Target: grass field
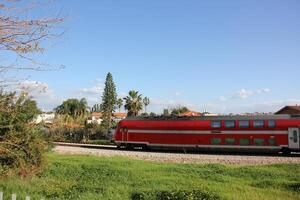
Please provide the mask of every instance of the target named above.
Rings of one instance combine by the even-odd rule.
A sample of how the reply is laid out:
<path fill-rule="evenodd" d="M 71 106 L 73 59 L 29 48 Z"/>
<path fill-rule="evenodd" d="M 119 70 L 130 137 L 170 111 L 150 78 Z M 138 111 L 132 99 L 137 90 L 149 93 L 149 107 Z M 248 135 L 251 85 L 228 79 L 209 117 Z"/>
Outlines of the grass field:
<path fill-rule="evenodd" d="M 41 199 L 41 197 L 48 199 L 83 199 L 87 200 L 98 199 L 168 199 L 167 196 L 179 199 L 185 199 L 181 197 L 183 193 L 191 199 L 196 199 L 202 197 L 209 199 L 239 199 L 243 200 L 247 199 L 251 200 L 256 199 L 300 199 L 300 165 L 294 164 L 286 164 L 263 166 L 240 167 L 236 166 L 229 166 L 217 164 L 202 165 L 180 164 L 171 164 L 132 160 L 128 158 L 116 157 L 107 158 L 103 157 L 83 156 L 67 156 L 52 153 L 48 155 L 48 165 L 42 173 L 36 176 L 22 180 L 17 178 L 0 179 L 0 189 L 6 194 L 16 193 L 24 199 L 26 194 L 30 195 L 32 199 Z"/>

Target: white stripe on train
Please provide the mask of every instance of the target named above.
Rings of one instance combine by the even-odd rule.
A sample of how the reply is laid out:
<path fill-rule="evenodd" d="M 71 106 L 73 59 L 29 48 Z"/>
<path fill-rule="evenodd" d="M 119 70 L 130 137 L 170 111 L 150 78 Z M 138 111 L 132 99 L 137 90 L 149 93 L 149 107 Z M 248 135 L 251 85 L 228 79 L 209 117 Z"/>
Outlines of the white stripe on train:
<path fill-rule="evenodd" d="M 157 134 L 269 134 L 273 135 L 280 134 L 288 134 L 288 131 L 277 130 L 265 131 L 256 130 L 252 131 L 238 131 L 240 130 L 234 131 L 220 131 L 216 130 L 208 131 L 190 130 L 142 130 L 130 129 L 129 128 L 128 133 L 134 133 Z"/>
<path fill-rule="evenodd" d="M 264 149 L 262 148 L 269 149 L 280 149 L 284 147 L 288 147 L 288 145 L 270 146 L 259 146 L 241 145 L 199 145 L 181 144 L 168 144 L 152 143 L 141 141 L 115 141 L 115 143 L 120 144 L 127 144 L 125 143 L 132 144 L 144 144 L 148 146 L 155 146 L 160 147 L 158 146 L 165 147 L 184 147 L 203 148 L 237 148 L 258 149 Z"/>

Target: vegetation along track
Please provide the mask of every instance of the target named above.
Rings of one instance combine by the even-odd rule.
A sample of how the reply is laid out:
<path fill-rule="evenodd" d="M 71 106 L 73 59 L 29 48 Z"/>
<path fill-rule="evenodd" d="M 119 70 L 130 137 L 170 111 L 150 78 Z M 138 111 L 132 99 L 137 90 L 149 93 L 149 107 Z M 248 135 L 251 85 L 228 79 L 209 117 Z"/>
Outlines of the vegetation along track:
<path fill-rule="evenodd" d="M 115 156 L 123 156 L 141 160 L 145 160 L 162 162 L 179 163 L 195 163 L 199 164 L 218 163 L 224 164 L 245 165 L 273 164 L 280 163 L 296 163 L 300 164 L 300 156 L 298 155 L 289 156 L 269 155 L 258 155 L 236 154 L 228 154 L 188 153 L 157 151 L 139 151 L 117 150 L 114 146 L 96 145 L 68 144 L 70 143 L 56 143 L 56 147 L 52 150 L 60 154 L 89 155 L 104 156 L 108 157 Z"/>

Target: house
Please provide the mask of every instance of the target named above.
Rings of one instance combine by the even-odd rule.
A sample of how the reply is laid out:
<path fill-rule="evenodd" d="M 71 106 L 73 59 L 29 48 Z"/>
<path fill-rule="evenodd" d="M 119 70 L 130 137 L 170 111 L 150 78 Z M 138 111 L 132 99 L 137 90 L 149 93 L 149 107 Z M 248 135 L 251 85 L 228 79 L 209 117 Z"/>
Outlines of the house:
<path fill-rule="evenodd" d="M 103 121 L 102 117 L 102 113 L 100 112 L 92 112 L 88 120 L 87 119 L 87 123 L 94 123 L 101 124 L 102 120 Z M 117 122 L 121 121 L 121 120 L 126 118 L 127 114 L 125 113 L 113 113 L 113 115 L 112 119 Z"/>
<path fill-rule="evenodd" d="M 87 123 L 94 123 L 101 124 L 102 121 L 101 116 L 102 118 L 102 113 L 100 112 L 92 112 L 90 115 L 90 116 L 87 121 Z"/>
<path fill-rule="evenodd" d="M 38 124 L 43 122 L 47 124 L 52 124 L 54 120 L 55 116 L 55 113 L 49 112 L 51 113 L 46 113 L 38 114 L 35 119 L 34 121 L 37 125 Z"/>
<path fill-rule="evenodd" d="M 177 116 L 184 117 L 199 116 L 202 116 L 202 113 L 194 111 L 187 111 L 185 112 L 180 114 Z"/>
<path fill-rule="evenodd" d="M 296 106 L 286 106 L 281 109 L 274 114 L 300 114 L 300 106 L 298 105 L 294 105 Z"/>

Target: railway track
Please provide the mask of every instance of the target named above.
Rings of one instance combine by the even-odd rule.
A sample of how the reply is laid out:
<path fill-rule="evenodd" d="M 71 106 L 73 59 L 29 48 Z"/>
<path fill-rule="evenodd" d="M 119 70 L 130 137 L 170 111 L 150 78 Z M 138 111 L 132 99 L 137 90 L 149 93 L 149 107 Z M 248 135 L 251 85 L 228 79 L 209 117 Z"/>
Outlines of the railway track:
<path fill-rule="evenodd" d="M 228 153 L 204 152 L 185 152 L 177 150 L 178 151 L 152 150 L 145 151 L 137 150 L 122 150 L 117 149 L 115 145 L 98 145 L 88 144 L 70 143 L 66 143 L 56 142 L 53 151 L 60 154 L 79 155 L 90 155 L 110 157 L 117 156 L 123 156 L 140 160 L 144 160 L 160 162 L 177 163 L 195 163 L 200 164 L 219 163 L 223 164 L 244 165 L 274 164 L 279 163 L 293 163 L 300 164 L 300 154 L 292 154 L 289 156 L 287 156 L 264 154 Z"/>

